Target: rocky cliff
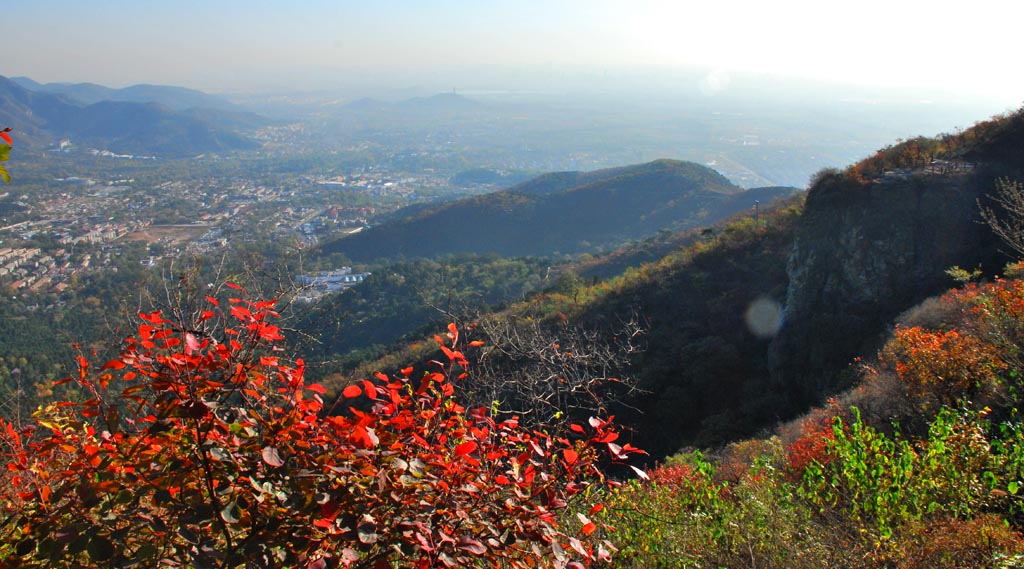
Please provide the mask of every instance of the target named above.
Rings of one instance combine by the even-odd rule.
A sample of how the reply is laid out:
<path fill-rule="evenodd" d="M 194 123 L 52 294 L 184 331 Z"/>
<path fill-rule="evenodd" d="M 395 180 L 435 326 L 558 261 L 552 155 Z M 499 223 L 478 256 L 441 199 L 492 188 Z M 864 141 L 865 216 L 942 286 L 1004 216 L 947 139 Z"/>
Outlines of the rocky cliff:
<path fill-rule="evenodd" d="M 942 292 L 954 283 L 943 271 L 955 265 L 967 268 L 981 267 L 991 276 L 1007 260 L 999 256 L 997 243 L 978 213 L 977 200 L 992 188 L 995 175 L 992 168 L 965 164 L 958 171 L 938 173 L 934 168 L 893 172 L 874 180 L 860 181 L 839 171 L 823 175 L 809 189 L 805 212 L 797 231 L 787 270 L 789 278 L 784 325 L 771 348 L 770 363 L 773 379 L 799 408 L 848 383 L 852 375 L 847 370 L 855 357 L 874 354 L 888 324 L 895 316 L 929 296 Z"/>

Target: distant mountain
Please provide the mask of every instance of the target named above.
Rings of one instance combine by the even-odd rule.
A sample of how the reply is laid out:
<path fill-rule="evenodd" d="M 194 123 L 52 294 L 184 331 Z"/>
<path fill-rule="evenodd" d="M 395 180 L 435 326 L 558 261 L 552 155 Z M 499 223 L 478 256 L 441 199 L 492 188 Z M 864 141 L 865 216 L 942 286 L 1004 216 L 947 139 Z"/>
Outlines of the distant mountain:
<path fill-rule="evenodd" d="M 50 83 L 42 84 L 26 77 L 16 77 L 11 80 L 30 91 L 63 95 L 74 101 L 87 105 L 105 101 L 144 103 L 156 103 L 177 111 L 194 108 L 202 108 L 241 111 L 240 107 L 221 97 L 182 87 L 140 84 L 118 89 L 111 88 L 91 83 Z"/>
<path fill-rule="evenodd" d="M 559 253 L 573 254 L 613 247 L 630 240 L 644 239 L 664 230 L 679 230 L 709 224 L 737 211 L 750 208 L 769 193 L 748 194 L 711 169 L 692 163 L 670 160 L 660 160 L 646 164 L 588 172 L 564 172 L 544 175 L 504 191 L 463 199 L 387 223 L 325 245 L 323 251 L 344 253 L 353 260 L 362 262 L 384 257 L 429 257 L 455 253 L 496 253 L 508 256 L 543 256 Z"/>
<path fill-rule="evenodd" d="M 13 128 L 20 145 L 42 145 L 60 136 L 47 131 L 48 123 L 55 118 L 59 122 L 62 117 L 73 112 L 72 108 L 78 108 L 68 99 L 61 96 L 34 92 L 25 89 L 7 79 L 0 77 L 0 124 Z"/>
<path fill-rule="evenodd" d="M 423 110 L 446 111 L 474 110 L 482 106 L 479 102 L 454 93 L 441 93 L 426 97 L 416 97 L 399 102 L 395 105 L 402 108 L 421 111 Z"/>
<path fill-rule="evenodd" d="M 214 125 L 218 127 L 234 130 L 252 130 L 273 124 L 281 124 L 280 120 L 273 120 L 249 111 L 216 109 L 207 107 L 196 107 L 180 111 L 181 114 L 196 120 Z"/>
<path fill-rule="evenodd" d="M 88 105 L 78 104 L 64 95 L 29 90 L 6 78 L 0 77 L 0 124 L 14 128 L 23 144 L 44 146 L 66 137 L 75 144 L 124 154 L 153 155 L 161 157 L 183 157 L 206 153 L 253 148 L 257 145 L 236 133 L 240 119 L 245 114 L 207 110 L 177 112 L 161 104 L 105 101 Z"/>
<path fill-rule="evenodd" d="M 8 78 L 13 82 L 26 89 L 33 91 L 39 91 L 43 89 L 44 85 L 31 79 L 31 78 L 21 76 L 19 77 L 14 77 Z"/>

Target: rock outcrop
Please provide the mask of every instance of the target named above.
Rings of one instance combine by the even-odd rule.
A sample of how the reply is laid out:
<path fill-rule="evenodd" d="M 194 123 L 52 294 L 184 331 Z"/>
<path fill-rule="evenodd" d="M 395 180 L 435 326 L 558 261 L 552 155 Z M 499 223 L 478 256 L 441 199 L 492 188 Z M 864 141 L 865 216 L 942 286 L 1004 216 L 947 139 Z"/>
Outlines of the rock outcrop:
<path fill-rule="evenodd" d="M 804 216 L 796 232 L 794 248 L 788 263 L 789 282 L 783 327 L 772 346 L 770 359 L 773 379 L 799 408 L 847 385 L 852 374 L 845 372 L 855 357 L 874 355 L 888 324 L 895 316 L 931 295 L 942 292 L 953 284 L 944 270 L 955 265 L 971 269 L 980 266 L 991 276 L 1006 260 L 998 255 L 998 244 L 978 213 L 977 200 L 992 188 L 992 174 L 971 167 L 955 173 L 894 172 L 874 181 L 860 182 L 840 172 L 821 176 L 809 191 Z"/>

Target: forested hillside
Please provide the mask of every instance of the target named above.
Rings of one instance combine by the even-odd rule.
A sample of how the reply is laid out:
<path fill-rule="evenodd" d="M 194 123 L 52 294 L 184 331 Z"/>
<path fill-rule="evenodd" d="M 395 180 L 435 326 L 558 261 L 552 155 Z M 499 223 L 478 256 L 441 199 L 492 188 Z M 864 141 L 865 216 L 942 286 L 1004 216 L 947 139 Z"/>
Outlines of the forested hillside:
<path fill-rule="evenodd" d="M 681 230 L 713 223 L 735 212 L 752 208 L 757 200 L 787 195 L 792 189 L 778 188 L 749 195 L 711 169 L 696 164 L 662 159 L 647 164 L 587 173 L 569 172 L 546 175 L 504 191 L 461 200 L 340 239 L 323 247 L 325 253 L 342 253 L 355 261 L 365 262 L 384 257 L 433 257 L 456 253 L 495 253 L 507 256 L 549 256 L 557 254 L 574 254 L 612 249 L 631 240 L 641 240 L 656 234 L 660 230 Z"/>
<path fill-rule="evenodd" d="M 951 266 L 980 267 L 991 274 L 1008 259 L 980 217 L 977 201 L 992 191 L 998 177 L 1015 171 L 1022 164 L 1003 159 L 965 163 L 956 156 L 1002 156 L 1000 141 L 1013 139 L 1022 122 L 1019 113 L 985 122 L 958 135 L 919 140 L 888 148 L 843 172 L 822 172 L 803 201 L 778 204 L 708 229 L 667 238 L 639 244 L 579 263 L 577 273 L 588 275 L 508 309 L 505 314 L 549 322 L 556 331 L 560 322 L 613 334 L 614 325 L 638 315 L 645 326 L 644 350 L 617 372 L 634 378 L 644 393 L 616 413 L 636 426 L 636 437 L 658 457 L 685 445 L 720 444 L 786 420 L 823 398 L 851 385 L 856 375 L 850 365 L 855 357 L 869 355 L 881 347 L 889 321 L 902 311 L 953 284 L 946 272 Z M 759 338 L 747 322 L 750 310 L 762 310 L 779 325 Z M 631 260 L 644 261 L 665 246 L 680 248 L 660 259 L 630 268 Z M 412 356 L 390 356 L 376 363 L 400 366 Z"/>

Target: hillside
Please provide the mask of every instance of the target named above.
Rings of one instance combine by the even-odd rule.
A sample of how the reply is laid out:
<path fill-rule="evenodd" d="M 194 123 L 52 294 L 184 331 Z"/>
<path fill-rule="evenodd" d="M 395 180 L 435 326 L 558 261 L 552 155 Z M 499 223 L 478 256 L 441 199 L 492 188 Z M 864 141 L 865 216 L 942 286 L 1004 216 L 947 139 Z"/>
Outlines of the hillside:
<path fill-rule="evenodd" d="M 691 163 L 661 160 L 646 164 L 586 173 L 566 172 L 544 175 L 503 191 L 456 201 L 411 217 L 399 219 L 323 246 L 324 253 L 342 253 L 358 263 L 388 257 L 427 257 L 458 253 L 495 253 L 506 256 L 547 256 L 555 254 L 573 254 L 615 247 L 627 241 L 645 239 L 662 230 L 679 230 L 710 224 L 734 212 L 751 208 L 755 201 L 789 193 L 792 189 L 759 192 L 754 199 L 713 170 Z"/>
<path fill-rule="evenodd" d="M 226 126 L 220 126 L 217 113 L 178 112 L 155 103 L 119 102 L 105 101 L 83 106 L 62 95 L 27 90 L 10 80 L 0 76 L 0 123 L 12 126 L 20 135 L 20 139 L 30 146 L 45 147 L 65 138 L 80 146 L 126 154 L 152 155 L 169 158 L 255 148 L 255 144 Z M 227 113 L 224 117 L 238 117 L 233 113 Z"/>
<path fill-rule="evenodd" d="M 957 135 L 918 139 L 890 147 L 844 171 L 823 172 L 809 190 L 803 215 L 793 228 L 783 328 L 770 345 L 768 390 L 780 395 L 778 409 L 808 410 L 796 420 L 764 424 L 756 439 L 732 440 L 708 453 L 681 450 L 648 474 L 657 483 L 628 485 L 605 496 L 622 541 L 617 567 L 675 566 L 685 561 L 696 566 L 1017 567 L 1024 561 L 1024 512 L 1020 504 L 1024 440 L 1020 427 L 1024 289 L 1022 264 L 999 252 L 1010 248 L 996 241 L 977 213 L 979 204 L 994 205 L 993 196 L 1021 195 L 1024 160 L 1018 148 L 1024 139 L 1024 110 L 979 124 Z M 954 263 L 968 269 L 958 276 L 980 281 L 957 285 L 945 271 Z M 1019 231 L 1022 212 L 996 209 L 996 214 L 1014 220 Z M 758 395 L 745 390 L 741 399 Z"/>
<path fill-rule="evenodd" d="M 605 372 L 634 378 L 642 392 L 629 397 L 611 411 L 634 429 L 634 444 L 642 444 L 656 459 L 694 441 L 709 444 L 748 434 L 781 416 L 798 412 L 787 408 L 785 399 L 767 384 L 770 335 L 752 333 L 745 320 L 746 312 L 755 300 L 777 307 L 785 297 L 787 284 L 786 264 L 802 209 L 802 198 L 798 196 L 766 208 L 756 220 L 750 211 L 712 227 L 710 231 L 692 231 L 669 235 L 582 260 L 560 271 L 546 290 L 499 312 L 466 317 L 502 323 L 538 322 L 552 343 L 568 345 L 577 330 L 585 330 L 597 343 L 612 342 L 624 322 L 637 320 L 643 331 L 639 338 L 641 352 L 621 359 L 617 368 Z M 362 377 L 378 369 L 392 370 L 432 358 L 429 340 L 402 347 L 356 369 L 350 377 Z M 515 378 L 526 361 L 515 358 L 497 362 L 490 358 L 488 375 Z M 660 248 L 671 250 L 653 262 L 639 262 Z M 485 335 L 480 338 L 492 345 L 505 340 Z M 337 377 L 327 384 L 330 390 L 340 390 Z M 616 272 L 614 277 L 597 276 Z"/>
<path fill-rule="evenodd" d="M 617 324 L 638 315 L 645 325 L 644 350 L 618 372 L 634 377 L 643 392 L 615 413 L 635 426 L 637 440 L 657 458 L 686 445 L 718 445 L 786 420 L 851 385 L 856 375 L 850 365 L 855 357 L 873 355 L 882 344 L 893 317 L 953 284 L 945 271 L 954 264 L 995 274 L 1006 260 L 988 228 L 980 222 L 976 203 L 992 190 L 996 177 L 1022 171 L 1021 163 L 1001 158 L 942 171 L 930 164 L 893 175 L 864 176 L 877 155 L 842 172 L 822 172 L 806 195 L 806 204 L 789 202 L 761 209 L 760 220 L 746 214 L 709 230 L 661 236 L 577 264 L 575 279 L 561 279 L 561 284 L 497 316 L 546 321 L 556 338 L 565 323 L 611 337 Z M 1012 141 L 1019 114 L 979 126 Z M 748 313 L 755 306 L 779 327 L 759 335 L 749 326 Z M 362 374 L 376 366 L 402 365 L 423 354 L 414 351 L 389 356 L 360 370 Z M 574 184 L 573 174 L 559 174 L 532 190 L 543 194 L 547 187 Z M 970 144 L 952 141 L 936 152 L 970 152 Z M 987 156 L 1006 155 L 985 136 Z M 968 129 L 959 140 L 978 134 Z"/>

